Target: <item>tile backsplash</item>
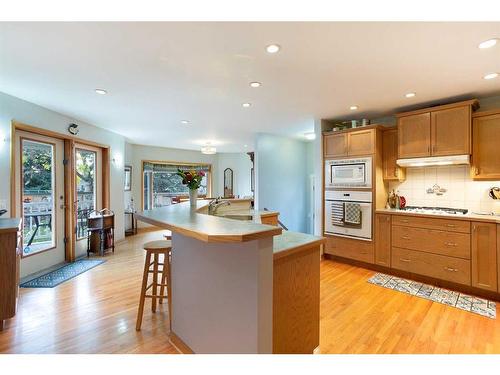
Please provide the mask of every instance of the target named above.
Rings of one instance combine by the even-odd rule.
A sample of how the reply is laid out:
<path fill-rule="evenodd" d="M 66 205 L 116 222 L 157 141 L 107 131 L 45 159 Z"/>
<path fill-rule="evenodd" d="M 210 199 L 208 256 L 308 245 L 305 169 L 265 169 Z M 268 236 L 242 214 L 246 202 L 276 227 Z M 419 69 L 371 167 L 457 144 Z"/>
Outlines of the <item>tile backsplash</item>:
<path fill-rule="evenodd" d="M 399 191 L 399 194 L 406 198 L 408 206 L 435 206 L 444 207 L 465 208 L 473 212 L 495 212 L 500 213 L 500 200 L 494 200 L 488 196 L 490 188 L 495 186 L 500 187 L 500 181 L 473 181 L 469 176 L 470 167 L 465 165 L 460 165 L 456 166 L 422 167 L 407 168 L 406 173 L 406 180 L 402 182 L 389 182 L 389 190 Z M 427 193 L 427 189 L 431 189 L 436 184 L 447 190 L 442 195 L 438 195 L 431 193 Z"/>

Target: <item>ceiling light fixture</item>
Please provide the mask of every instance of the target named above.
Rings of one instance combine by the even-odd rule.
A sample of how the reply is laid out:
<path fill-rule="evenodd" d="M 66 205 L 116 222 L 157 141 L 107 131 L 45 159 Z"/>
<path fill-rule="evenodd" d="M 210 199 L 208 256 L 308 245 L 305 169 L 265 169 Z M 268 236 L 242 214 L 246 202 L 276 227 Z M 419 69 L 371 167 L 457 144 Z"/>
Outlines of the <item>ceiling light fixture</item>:
<path fill-rule="evenodd" d="M 190 123 L 189 122 L 188 120 L 187 120 L 181 120 L 181 123 L 185 125 Z"/>
<path fill-rule="evenodd" d="M 494 38 L 487 40 L 480 43 L 478 46 L 479 49 L 487 49 L 492 47 L 496 45 L 499 39 L 497 38 Z"/>
<path fill-rule="evenodd" d="M 408 92 L 410 93 L 406 93 L 405 96 L 407 98 L 411 98 L 416 96 L 416 93 L 414 92 Z"/>
<path fill-rule="evenodd" d="M 201 153 L 205 154 L 210 155 L 216 154 L 216 148 L 210 145 L 210 143 L 207 143 L 205 147 L 204 145 L 201 149 Z"/>
<path fill-rule="evenodd" d="M 488 80 L 493 79 L 498 77 L 499 73 L 495 73 L 497 72 L 493 73 L 489 73 L 483 76 L 483 79 Z"/>
<path fill-rule="evenodd" d="M 350 106 L 350 110 L 357 110 L 359 107 L 356 105 L 352 105 L 354 106 Z"/>
<path fill-rule="evenodd" d="M 278 52 L 279 51 L 281 47 L 279 45 L 275 44 L 271 44 L 266 47 L 266 51 L 269 53 L 273 54 Z"/>
<path fill-rule="evenodd" d="M 251 103 L 244 103 L 243 102 L 242 107 L 247 108 L 249 108 L 251 105 Z"/>
<path fill-rule="evenodd" d="M 259 82 L 254 81 L 256 82 L 251 82 L 250 85 L 252 88 L 257 88 L 261 86 L 262 84 Z"/>
<path fill-rule="evenodd" d="M 312 140 L 316 139 L 316 134 L 313 132 L 307 132 L 309 133 L 304 133 L 305 138 L 308 140 Z"/>
<path fill-rule="evenodd" d="M 246 148 L 249 146 L 246 144 L 243 146 Z"/>
<path fill-rule="evenodd" d="M 101 89 L 97 88 L 96 90 L 95 88 L 95 92 L 100 95 L 105 95 L 107 94 L 107 90 L 103 89 Z"/>

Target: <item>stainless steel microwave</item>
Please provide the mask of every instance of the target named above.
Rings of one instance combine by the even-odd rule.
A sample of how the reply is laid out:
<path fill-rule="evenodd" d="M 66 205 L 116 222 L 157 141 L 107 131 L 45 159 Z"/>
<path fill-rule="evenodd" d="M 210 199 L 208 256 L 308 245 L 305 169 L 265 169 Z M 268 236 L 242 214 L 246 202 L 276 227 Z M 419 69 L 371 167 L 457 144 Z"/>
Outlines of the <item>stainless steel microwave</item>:
<path fill-rule="evenodd" d="M 325 188 L 372 188 L 372 157 L 365 157 L 367 158 L 347 159 L 325 160 Z"/>

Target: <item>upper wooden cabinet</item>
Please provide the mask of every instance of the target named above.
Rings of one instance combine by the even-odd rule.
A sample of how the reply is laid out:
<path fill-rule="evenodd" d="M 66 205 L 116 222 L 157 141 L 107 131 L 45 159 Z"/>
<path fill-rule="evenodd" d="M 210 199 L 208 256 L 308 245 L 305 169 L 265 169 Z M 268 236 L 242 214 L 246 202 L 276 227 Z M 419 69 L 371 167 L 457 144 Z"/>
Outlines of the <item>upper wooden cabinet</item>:
<path fill-rule="evenodd" d="M 347 155 L 348 145 L 347 137 L 347 133 L 343 133 L 339 134 L 329 134 L 324 137 L 324 157 L 336 157 L 343 156 Z"/>
<path fill-rule="evenodd" d="M 358 130 L 352 129 L 352 130 L 336 134 L 326 134 L 324 137 L 324 158 L 330 158 L 346 156 L 357 156 L 375 154 L 375 143 L 376 129 L 370 129 Z"/>
<path fill-rule="evenodd" d="M 471 153 L 471 107 L 468 105 L 431 112 L 431 156 L 437 156 L 462 155 Z"/>
<path fill-rule="evenodd" d="M 472 286 L 475 287 L 492 291 L 497 291 L 497 225 L 493 223 L 473 222 L 472 225 L 472 237 L 471 241 L 472 259 Z"/>
<path fill-rule="evenodd" d="M 397 165 L 398 151 L 398 132 L 396 128 L 392 129 L 383 131 L 383 180 L 405 180 L 405 170 Z"/>
<path fill-rule="evenodd" d="M 398 148 L 399 158 L 411 158 L 420 157 L 439 156 L 462 155 L 471 153 L 471 114 L 478 106 L 478 100 L 471 100 L 463 102 L 457 103 L 410 112 L 398 114 Z"/>
<path fill-rule="evenodd" d="M 430 155 L 430 113 L 423 113 L 421 114 L 412 115 L 399 118 L 398 123 L 398 152 L 399 158 L 425 157 Z"/>
<path fill-rule="evenodd" d="M 472 161 L 472 166 L 471 170 L 473 179 L 484 180 L 500 180 L 500 111 L 496 112 L 490 112 L 484 116 L 479 113 L 473 117 L 473 138 Z"/>

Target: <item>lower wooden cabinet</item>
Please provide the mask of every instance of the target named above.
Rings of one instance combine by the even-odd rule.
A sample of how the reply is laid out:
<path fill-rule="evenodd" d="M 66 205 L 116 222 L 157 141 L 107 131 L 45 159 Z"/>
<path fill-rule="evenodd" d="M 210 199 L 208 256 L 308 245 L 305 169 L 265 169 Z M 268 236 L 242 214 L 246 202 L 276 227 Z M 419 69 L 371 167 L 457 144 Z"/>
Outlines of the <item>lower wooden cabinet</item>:
<path fill-rule="evenodd" d="M 391 266 L 391 215 L 381 214 L 376 214 L 375 219 L 375 264 L 384 266 L 389 267 Z"/>
<path fill-rule="evenodd" d="M 434 254 L 411 250 L 392 247 L 392 266 L 393 268 L 417 274 L 466 285 L 471 285 L 471 262 L 468 260 Z"/>
<path fill-rule="evenodd" d="M 326 236 L 325 253 L 328 254 L 360 261 L 367 263 L 374 263 L 374 245 L 372 241 L 368 241 L 358 240 L 335 236 Z"/>
<path fill-rule="evenodd" d="M 475 287 L 492 291 L 498 291 L 497 246 L 497 225 L 493 223 L 476 222 L 472 222 L 472 237 L 471 241 L 472 257 L 472 286 Z"/>

